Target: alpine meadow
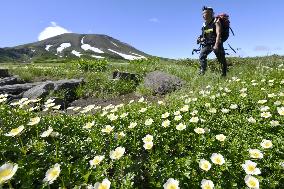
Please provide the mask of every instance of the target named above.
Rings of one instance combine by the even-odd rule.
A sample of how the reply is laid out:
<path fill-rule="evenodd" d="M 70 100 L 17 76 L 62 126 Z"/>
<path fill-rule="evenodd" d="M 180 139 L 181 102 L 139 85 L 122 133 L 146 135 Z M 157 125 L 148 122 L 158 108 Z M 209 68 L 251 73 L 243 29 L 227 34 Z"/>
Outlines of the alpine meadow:
<path fill-rule="evenodd" d="M 0 183 L 3 188 L 152 188 L 268 188 L 283 188 L 284 148 L 283 131 L 284 113 L 284 57 L 275 55 L 266 57 L 244 58 L 228 58 L 229 68 L 228 76 L 224 78 L 220 76 L 220 66 L 217 60 L 209 60 L 207 73 L 202 76 L 197 75 L 199 64 L 197 60 L 186 59 L 180 60 L 170 60 L 155 58 L 125 61 L 105 60 L 77 60 L 48 63 L 30 63 L 26 64 L 10 63 L 3 63 L 1 67 L 9 70 L 9 75 L 17 75 L 26 82 L 84 77 L 85 83 L 77 87 L 72 94 L 78 99 L 86 99 L 85 105 L 82 100 L 67 107 L 67 103 L 59 105 L 55 103 L 59 99 L 65 100 L 66 91 L 53 91 L 41 98 L 34 99 L 22 98 L 15 100 L 11 94 L 1 93 L 0 104 L 0 127 L 1 154 Z M 156 70 L 175 75 L 185 81 L 183 87 L 165 95 L 153 95 L 153 91 L 143 85 L 143 79 L 146 74 Z M 138 84 L 131 80 L 119 79 L 110 79 L 112 72 L 117 70 L 139 74 Z M 91 101 L 91 99 L 102 99 L 99 101 Z"/>

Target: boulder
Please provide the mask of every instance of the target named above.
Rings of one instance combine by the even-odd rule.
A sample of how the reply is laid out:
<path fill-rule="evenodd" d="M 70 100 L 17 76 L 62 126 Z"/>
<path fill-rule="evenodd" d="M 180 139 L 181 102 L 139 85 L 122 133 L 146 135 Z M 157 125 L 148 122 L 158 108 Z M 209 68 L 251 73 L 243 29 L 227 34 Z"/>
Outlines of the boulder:
<path fill-rule="evenodd" d="M 151 89 L 152 90 L 154 94 L 158 94 L 163 95 L 169 93 L 178 89 L 182 87 L 182 86 L 185 82 L 177 77 L 173 75 L 159 71 L 155 71 L 147 74 L 144 79 L 144 86 Z"/>
<path fill-rule="evenodd" d="M 9 85 L 11 85 L 23 83 L 19 77 L 20 76 L 12 76 L 10 77 L 0 78 L 0 86 Z"/>
<path fill-rule="evenodd" d="M 6 69 L 0 68 L 0 78 L 10 77 L 8 76 L 10 76 L 8 72 L 8 69 Z"/>

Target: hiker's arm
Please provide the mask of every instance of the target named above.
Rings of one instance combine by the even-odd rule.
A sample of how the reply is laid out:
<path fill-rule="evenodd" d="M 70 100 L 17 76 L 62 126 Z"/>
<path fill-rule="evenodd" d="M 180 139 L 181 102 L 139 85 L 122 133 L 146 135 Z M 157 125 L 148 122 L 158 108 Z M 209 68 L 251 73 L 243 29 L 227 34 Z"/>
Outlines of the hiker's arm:
<path fill-rule="evenodd" d="M 221 42 L 221 24 L 219 20 L 216 22 L 216 33 L 217 37 L 216 35 L 216 41 L 214 46 L 214 50 L 215 48 L 216 50 Z"/>

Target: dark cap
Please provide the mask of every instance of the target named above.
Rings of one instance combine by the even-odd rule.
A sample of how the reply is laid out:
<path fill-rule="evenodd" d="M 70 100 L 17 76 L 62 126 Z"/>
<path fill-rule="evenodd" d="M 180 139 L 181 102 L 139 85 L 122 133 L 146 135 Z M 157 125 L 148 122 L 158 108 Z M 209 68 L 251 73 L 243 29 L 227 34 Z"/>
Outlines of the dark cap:
<path fill-rule="evenodd" d="M 204 11 L 208 10 L 213 12 L 213 8 L 211 7 L 203 6 L 202 11 Z"/>

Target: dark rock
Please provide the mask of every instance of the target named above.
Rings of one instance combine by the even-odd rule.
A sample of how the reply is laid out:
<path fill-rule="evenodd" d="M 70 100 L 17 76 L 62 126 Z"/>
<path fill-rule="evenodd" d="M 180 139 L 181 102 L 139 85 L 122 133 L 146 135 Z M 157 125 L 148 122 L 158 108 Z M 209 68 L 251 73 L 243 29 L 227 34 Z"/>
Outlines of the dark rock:
<path fill-rule="evenodd" d="M 6 69 L 0 68 L 0 78 L 10 77 L 8 76 L 10 76 L 8 70 L 9 69 Z"/>
<path fill-rule="evenodd" d="M 28 90 L 27 91 L 23 93 L 23 97 L 25 98 L 32 99 L 40 98 L 44 97 L 48 95 L 49 91 L 53 90 L 55 86 L 53 82 L 48 81 L 46 82 L 41 84 L 33 87 Z"/>
<path fill-rule="evenodd" d="M 19 84 L 24 82 L 18 77 L 20 76 L 12 76 L 10 77 L 0 78 L 0 86 L 8 85 Z"/>
<path fill-rule="evenodd" d="M 158 94 L 163 95 L 169 93 L 178 89 L 182 87 L 182 86 L 185 82 L 177 77 L 160 71 L 156 71 L 148 73 L 144 79 L 144 86 L 151 89 L 152 90 L 154 94 Z"/>
<path fill-rule="evenodd" d="M 137 74 L 136 74 L 125 72 L 114 71 L 112 74 L 112 79 L 120 79 L 134 81 L 136 83 L 140 82 L 139 81 L 139 78 Z"/>
<path fill-rule="evenodd" d="M 41 84 L 45 82 L 36 82 L 34 83 L 17 84 L 12 85 L 8 85 L 0 86 L 0 94 L 10 94 L 17 95 L 32 88 L 33 87 Z"/>

